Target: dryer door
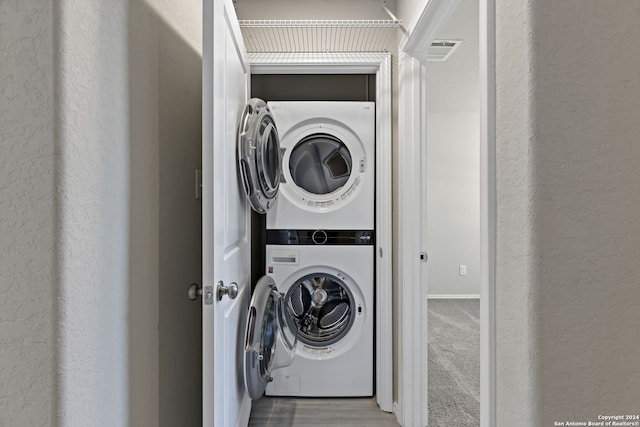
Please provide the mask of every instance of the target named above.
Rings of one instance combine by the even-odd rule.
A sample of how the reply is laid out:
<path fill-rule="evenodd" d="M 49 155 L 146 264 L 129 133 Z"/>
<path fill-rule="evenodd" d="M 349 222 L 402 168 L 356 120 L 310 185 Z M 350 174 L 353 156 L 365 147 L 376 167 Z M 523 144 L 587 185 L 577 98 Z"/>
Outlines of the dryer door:
<path fill-rule="evenodd" d="M 277 196 L 281 177 L 281 161 L 280 140 L 274 120 L 270 110 L 264 100 L 257 98 L 252 98 L 248 102 L 243 111 L 238 129 L 237 142 L 237 149 L 238 165 L 244 189 L 251 206 L 256 212 L 265 213 L 271 208 Z"/>
<path fill-rule="evenodd" d="M 292 148 L 289 158 L 289 169 L 293 182 L 300 188 L 313 195 L 324 196 L 336 192 L 346 185 L 352 173 L 352 156 L 345 143 L 336 136 L 328 133 L 314 133 L 303 138 Z"/>
<path fill-rule="evenodd" d="M 245 385 L 251 399 L 256 399 L 262 396 L 268 383 L 272 380 L 272 374 L 273 370 L 291 365 L 294 359 L 297 340 L 297 329 L 285 306 L 283 296 L 278 291 L 274 280 L 269 276 L 263 276 L 258 282 L 254 291 L 250 305 L 245 336 Z"/>

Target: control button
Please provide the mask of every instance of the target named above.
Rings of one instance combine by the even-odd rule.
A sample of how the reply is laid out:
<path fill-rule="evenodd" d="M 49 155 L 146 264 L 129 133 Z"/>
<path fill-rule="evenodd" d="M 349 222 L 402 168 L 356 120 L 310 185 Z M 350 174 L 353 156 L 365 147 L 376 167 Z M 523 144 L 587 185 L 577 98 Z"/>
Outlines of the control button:
<path fill-rule="evenodd" d="M 326 243 L 328 239 L 327 233 L 323 230 L 317 230 L 313 232 L 312 237 L 312 241 L 316 244 L 321 245 Z"/>

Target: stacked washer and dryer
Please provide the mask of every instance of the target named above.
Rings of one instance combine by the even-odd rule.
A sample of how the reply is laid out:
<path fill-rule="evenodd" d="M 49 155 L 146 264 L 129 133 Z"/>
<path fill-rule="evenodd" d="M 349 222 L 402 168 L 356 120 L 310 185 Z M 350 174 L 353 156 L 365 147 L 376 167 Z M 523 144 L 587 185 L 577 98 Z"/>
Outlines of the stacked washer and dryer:
<path fill-rule="evenodd" d="M 268 285 L 253 292 L 245 342 L 245 383 L 252 399 L 261 395 L 333 397 L 373 395 L 374 256 L 375 132 L 375 103 L 368 102 L 269 102 L 252 99 L 245 110 L 240 126 L 238 145 L 239 166 L 245 190 L 253 208 L 266 215 L 266 264 Z"/>

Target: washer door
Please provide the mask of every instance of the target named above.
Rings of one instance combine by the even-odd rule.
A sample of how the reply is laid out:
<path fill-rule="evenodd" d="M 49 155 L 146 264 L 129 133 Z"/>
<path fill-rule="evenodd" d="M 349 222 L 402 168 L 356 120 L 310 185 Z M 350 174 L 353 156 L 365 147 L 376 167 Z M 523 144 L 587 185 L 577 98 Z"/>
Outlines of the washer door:
<path fill-rule="evenodd" d="M 288 366 L 293 362 L 297 341 L 296 327 L 286 310 L 283 297 L 278 291 L 274 280 L 269 276 L 264 276 L 258 281 L 251 300 L 245 336 L 245 385 L 251 399 L 257 399 L 263 395 L 267 385 L 272 379 L 272 370 Z"/>
<path fill-rule="evenodd" d="M 279 135 L 271 111 L 264 100 L 257 98 L 251 98 L 243 110 L 238 130 L 237 147 L 238 165 L 244 189 L 251 206 L 256 212 L 265 213 L 271 208 L 277 196 L 282 172 Z"/>
<path fill-rule="evenodd" d="M 326 272 L 315 272 L 304 276 L 297 280 L 289 289 L 285 297 L 287 307 L 297 329 L 299 339 L 308 346 L 315 348 L 324 348 L 340 341 L 345 337 L 353 325 L 358 309 L 353 294 L 345 282 L 336 275 Z"/>

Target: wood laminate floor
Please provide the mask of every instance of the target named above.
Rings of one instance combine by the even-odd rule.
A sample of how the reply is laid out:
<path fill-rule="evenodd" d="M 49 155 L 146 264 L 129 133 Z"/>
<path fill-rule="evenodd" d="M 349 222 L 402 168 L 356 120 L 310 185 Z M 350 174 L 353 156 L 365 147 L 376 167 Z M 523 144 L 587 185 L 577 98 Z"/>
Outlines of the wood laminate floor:
<path fill-rule="evenodd" d="M 285 398 L 263 397 L 253 402 L 253 404 L 249 426 L 262 427 L 288 427 L 292 426 L 299 427 L 330 426 L 353 427 L 395 427 L 399 426 L 393 414 L 381 412 L 374 398 Z"/>

